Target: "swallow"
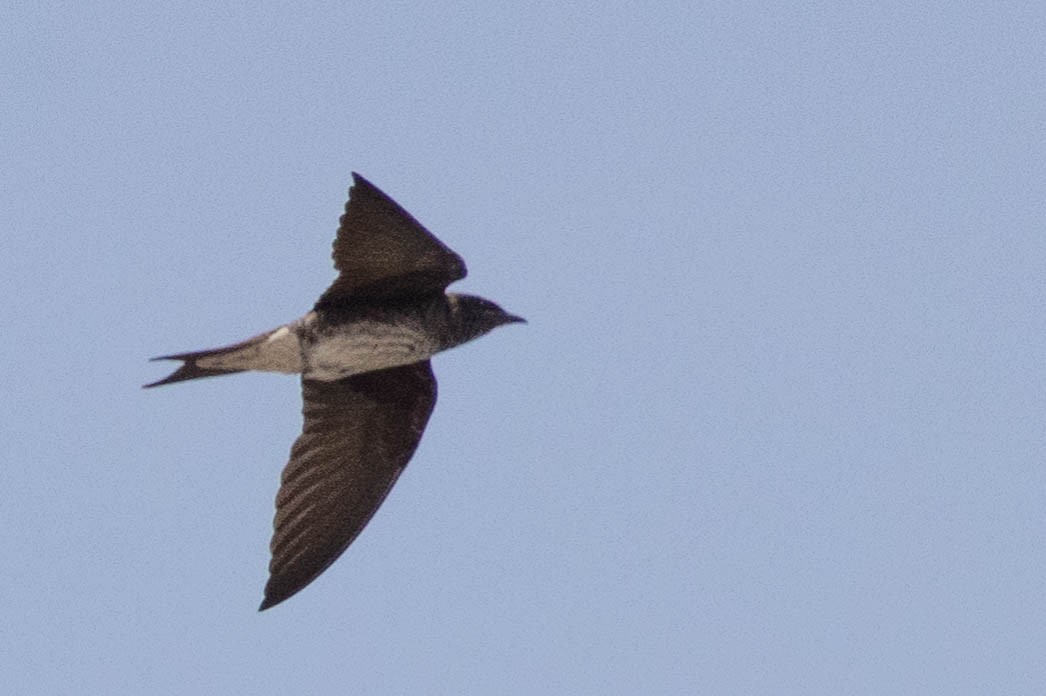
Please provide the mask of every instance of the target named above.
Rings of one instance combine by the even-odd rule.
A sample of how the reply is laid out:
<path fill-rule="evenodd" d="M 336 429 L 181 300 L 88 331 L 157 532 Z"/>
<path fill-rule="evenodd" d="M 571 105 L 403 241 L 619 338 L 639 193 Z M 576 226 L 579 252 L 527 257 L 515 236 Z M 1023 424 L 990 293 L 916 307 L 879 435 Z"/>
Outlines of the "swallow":
<path fill-rule="evenodd" d="M 145 388 L 251 370 L 301 375 L 304 428 L 292 447 L 276 499 L 268 580 L 259 612 L 275 606 L 309 585 L 349 547 L 378 509 L 414 453 L 436 402 L 437 385 L 429 359 L 435 354 L 470 341 L 502 325 L 526 321 L 482 297 L 445 292 L 448 285 L 467 276 L 465 263 L 392 199 L 355 172 L 331 255 L 338 275 L 305 316 L 241 342 L 214 349 L 160 356 L 152 360 L 176 360 L 182 363 L 173 373 Z"/>

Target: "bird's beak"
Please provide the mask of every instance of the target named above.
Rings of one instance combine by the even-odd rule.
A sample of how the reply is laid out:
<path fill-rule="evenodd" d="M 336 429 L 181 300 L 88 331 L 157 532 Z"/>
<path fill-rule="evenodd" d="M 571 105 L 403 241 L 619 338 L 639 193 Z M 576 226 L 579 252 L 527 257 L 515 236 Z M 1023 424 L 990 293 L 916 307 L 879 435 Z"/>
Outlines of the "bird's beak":
<path fill-rule="evenodd" d="M 506 314 L 504 318 L 506 323 L 528 323 L 525 319 L 516 315 Z"/>

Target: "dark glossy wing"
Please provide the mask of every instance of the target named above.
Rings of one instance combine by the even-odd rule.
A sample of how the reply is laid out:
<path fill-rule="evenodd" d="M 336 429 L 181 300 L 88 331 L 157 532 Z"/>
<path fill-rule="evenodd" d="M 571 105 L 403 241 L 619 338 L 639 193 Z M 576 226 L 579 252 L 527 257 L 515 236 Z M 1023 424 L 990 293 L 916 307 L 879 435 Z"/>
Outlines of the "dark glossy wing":
<path fill-rule="evenodd" d="M 353 173 L 354 181 L 333 247 L 334 266 L 341 274 L 316 303 L 319 310 L 342 302 L 360 299 L 379 299 L 441 292 L 451 283 L 466 276 L 466 267 L 461 258 L 437 239 L 406 211 L 360 175 Z"/>
<path fill-rule="evenodd" d="M 322 573 L 348 547 L 375 513 L 416 449 L 436 399 L 436 382 L 428 360 L 415 364 L 358 375 L 334 382 L 303 380 L 303 431 L 293 446 L 277 497 L 269 578 L 260 610 L 267 609 L 295 594 Z"/>

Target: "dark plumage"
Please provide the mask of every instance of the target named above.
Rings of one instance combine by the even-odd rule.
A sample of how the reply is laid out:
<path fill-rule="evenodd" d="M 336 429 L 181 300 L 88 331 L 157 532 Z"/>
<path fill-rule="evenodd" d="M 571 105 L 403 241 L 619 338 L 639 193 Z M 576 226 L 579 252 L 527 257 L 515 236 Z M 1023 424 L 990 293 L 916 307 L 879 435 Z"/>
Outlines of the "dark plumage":
<path fill-rule="evenodd" d="M 483 298 L 445 293 L 446 285 L 467 275 L 464 262 L 391 199 L 356 173 L 333 247 L 334 266 L 340 274 L 305 317 L 242 342 L 217 349 L 168 355 L 157 359 L 181 360 L 183 364 L 167 377 L 146 387 L 248 370 L 302 373 L 304 429 L 294 444 L 277 494 L 269 578 L 260 610 L 270 608 L 301 590 L 337 559 L 370 520 L 415 451 L 436 401 L 436 382 L 428 359 L 435 353 L 460 344 L 507 323 L 524 321 Z"/>

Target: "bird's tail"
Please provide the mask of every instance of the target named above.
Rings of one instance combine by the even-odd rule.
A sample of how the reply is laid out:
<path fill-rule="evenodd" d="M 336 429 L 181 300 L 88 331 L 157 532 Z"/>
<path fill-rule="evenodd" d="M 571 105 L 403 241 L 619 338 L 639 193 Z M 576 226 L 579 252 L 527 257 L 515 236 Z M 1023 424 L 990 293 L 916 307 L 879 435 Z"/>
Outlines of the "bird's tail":
<path fill-rule="evenodd" d="M 230 374 L 243 371 L 242 369 L 207 368 L 201 367 L 198 363 L 199 359 L 222 354 L 226 349 L 216 349 L 187 353 L 155 357 L 150 360 L 181 360 L 185 362 L 173 372 L 161 380 L 143 385 L 144 389 L 192 379 Z"/>
<path fill-rule="evenodd" d="M 247 370 L 258 370 L 290 373 L 301 372 L 300 355 L 297 338 L 287 325 L 235 344 L 214 349 L 160 356 L 151 360 L 179 360 L 184 363 L 162 380 L 144 385 L 144 389 L 187 380 L 235 373 Z"/>

